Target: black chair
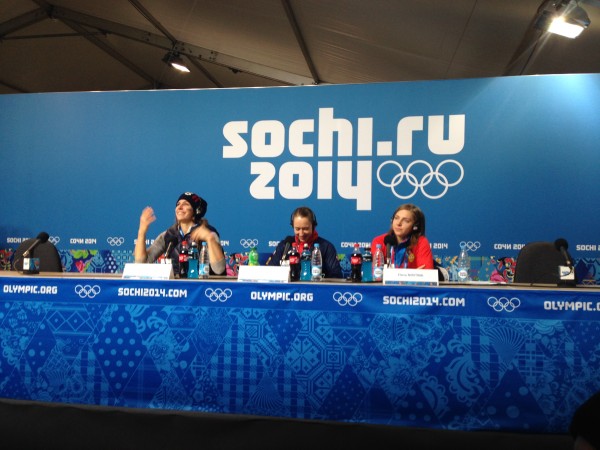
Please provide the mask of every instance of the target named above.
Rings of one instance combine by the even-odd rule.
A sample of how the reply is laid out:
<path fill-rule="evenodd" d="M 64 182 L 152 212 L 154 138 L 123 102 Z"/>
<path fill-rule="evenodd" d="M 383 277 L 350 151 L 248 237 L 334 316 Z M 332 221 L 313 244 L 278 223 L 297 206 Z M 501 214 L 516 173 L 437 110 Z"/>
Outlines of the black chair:
<path fill-rule="evenodd" d="M 28 257 L 33 258 L 39 258 L 40 267 L 39 268 L 40 272 L 63 272 L 63 269 L 59 253 L 55 246 L 50 242 L 45 242 L 37 245 Z M 13 255 L 13 261 L 12 265 L 14 270 L 21 271 L 23 270 L 23 254 L 31 245 L 35 240 L 35 238 L 25 240 L 21 243 Z"/>
<path fill-rule="evenodd" d="M 556 248 L 555 243 L 539 241 L 526 244 L 520 251 L 517 257 L 514 279 L 514 283 L 541 284 L 564 285 L 575 285 L 576 281 L 564 281 L 560 279 L 559 270 L 559 266 L 566 266 L 565 256 Z M 572 261 L 570 254 L 568 258 Z"/>

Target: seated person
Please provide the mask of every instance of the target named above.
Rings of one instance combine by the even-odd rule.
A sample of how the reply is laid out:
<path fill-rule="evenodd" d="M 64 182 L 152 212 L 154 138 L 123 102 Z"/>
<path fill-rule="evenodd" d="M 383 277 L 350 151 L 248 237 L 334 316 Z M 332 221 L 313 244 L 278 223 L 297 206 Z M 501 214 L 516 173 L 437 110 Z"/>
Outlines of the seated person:
<path fill-rule="evenodd" d="M 286 248 L 290 249 L 293 242 L 298 243 L 298 250 L 301 254 L 305 242 L 308 244 L 312 252 L 313 243 L 318 243 L 322 256 L 322 269 L 323 277 L 330 278 L 343 278 L 341 267 L 337 255 L 337 251 L 332 243 L 319 236 L 316 230 L 317 223 L 316 216 L 310 208 L 306 207 L 299 207 L 291 214 L 290 223 L 294 232 L 294 236 L 288 236 L 278 244 L 273 254 L 267 262 L 267 265 L 280 265 L 283 260 L 287 259 L 287 254 L 283 255 Z"/>
<path fill-rule="evenodd" d="M 187 242 L 189 248 L 194 240 L 200 249 L 202 242 L 207 242 L 211 275 L 224 275 L 226 270 L 224 255 L 217 230 L 209 224 L 207 220 L 203 218 L 207 209 L 207 202 L 196 194 L 189 192 L 185 192 L 178 197 L 175 209 L 175 222 L 171 227 L 160 234 L 149 248 L 145 247 L 146 234 L 149 227 L 156 219 L 153 209 L 148 206 L 142 211 L 134 255 L 136 263 L 154 263 L 168 250 L 169 254 L 164 257 L 172 259 L 174 273 L 179 273 L 179 255 L 183 241 Z M 169 241 L 173 241 L 170 248 Z"/>
<path fill-rule="evenodd" d="M 386 233 L 374 238 L 372 242 L 372 252 L 380 244 L 384 254 L 384 258 L 386 262 L 390 259 L 390 267 L 399 268 L 434 269 L 433 257 L 430 244 L 425 235 L 425 217 L 421 209 L 414 205 L 410 204 L 404 204 L 397 208 L 392 216 L 390 230 Z M 391 255 L 387 254 L 388 245 L 391 251 Z"/>

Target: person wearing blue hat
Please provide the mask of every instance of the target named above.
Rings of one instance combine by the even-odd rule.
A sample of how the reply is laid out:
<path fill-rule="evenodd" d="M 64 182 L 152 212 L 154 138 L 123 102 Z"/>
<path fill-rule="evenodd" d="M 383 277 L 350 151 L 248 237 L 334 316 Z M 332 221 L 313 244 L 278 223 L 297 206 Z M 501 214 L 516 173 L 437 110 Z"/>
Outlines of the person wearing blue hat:
<path fill-rule="evenodd" d="M 134 255 L 136 263 L 154 263 L 162 256 L 171 259 L 175 274 L 179 269 L 179 255 L 184 240 L 190 246 L 193 240 L 200 247 L 202 242 L 206 242 L 208 247 L 211 275 L 224 275 L 226 271 L 224 252 L 221 246 L 218 231 L 204 218 L 207 208 L 207 202 L 195 193 L 191 192 L 185 192 L 178 197 L 175 208 L 175 222 L 170 228 L 159 234 L 150 247 L 146 248 L 146 237 L 149 227 L 156 219 L 154 211 L 150 206 L 145 207 L 141 215 Z"/>

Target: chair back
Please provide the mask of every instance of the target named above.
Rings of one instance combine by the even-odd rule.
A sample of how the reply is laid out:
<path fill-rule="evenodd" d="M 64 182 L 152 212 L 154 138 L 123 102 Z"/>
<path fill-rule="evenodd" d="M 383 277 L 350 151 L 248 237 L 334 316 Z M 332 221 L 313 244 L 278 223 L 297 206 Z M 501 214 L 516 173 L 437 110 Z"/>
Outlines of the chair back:
<path fill-rule="evenodd" d="M 40 272 L 63 272 L 63 269 L 59 253 L 55 246 L 50 242 L 44 242 L 36 246 L 29 256 L 31 258 L 39 258 L 40 268 L 39 267 Z M 23 254 L 36 239 L 32 238 L 24 241 L 18 247 L 13 256 L 13 270 L 22 271 L 23 267 Z"/>
<path fill-rule="evenodd" d="M 566 262 L 563 255 L 552 242 L 539 241 L 526 244 L 520 251 L 517 257 L 514 279 L 514 283 L 549 284 L 559 285 L 570 284 L 575 284 L 575 282 L 570 283 L 562 281 L 559 274 L 559 266 L 565 266 Z"/>

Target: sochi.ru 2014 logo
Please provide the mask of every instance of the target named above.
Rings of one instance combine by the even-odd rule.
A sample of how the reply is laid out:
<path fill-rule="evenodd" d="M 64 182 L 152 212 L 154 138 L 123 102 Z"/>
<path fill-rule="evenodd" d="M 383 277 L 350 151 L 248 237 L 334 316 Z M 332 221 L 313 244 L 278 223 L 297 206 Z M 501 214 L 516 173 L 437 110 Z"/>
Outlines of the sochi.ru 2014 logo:
<path fill-rule="evenodd" d="M 393 195 L 406 201 L 420 192 L 429 199 L 440 199 L 452 188 L 461 183 L 465 174 L 463 166 L 457 161 L 447 157 L 461 153 L 465 144 L 466 115 L 460 114 L 403 117 L 397 121 L 395 129 L 375 130 L 374 117 L 358 117 L 355 124 L 350 118 L 334 117 L 334 108 L 319 108 L 318 117 L 297 119 L 288 124 L 275 119 L 252 122 L 246 120 L 230 121 L 223 126 L 223 136 L 228 143 L 222 147 L 223 159 L 239 159 L 251 154 L 250 173 L 254 178 L 249 186 L 250 195 L 256 199 L 272 200 L 278 198 L 300 200 L 316 195 L 317 199 L 331 200 L 336 193 L 343 199 L 356 201 L 356 210 L 372 210 L 373 182 L 374 175 L 381 185 L 390 189 Z M 421 155 L 424 145 L 434 158 L 443 160 L 435 165 L 423 159 L 411 160 L 417 149 Z"/>

